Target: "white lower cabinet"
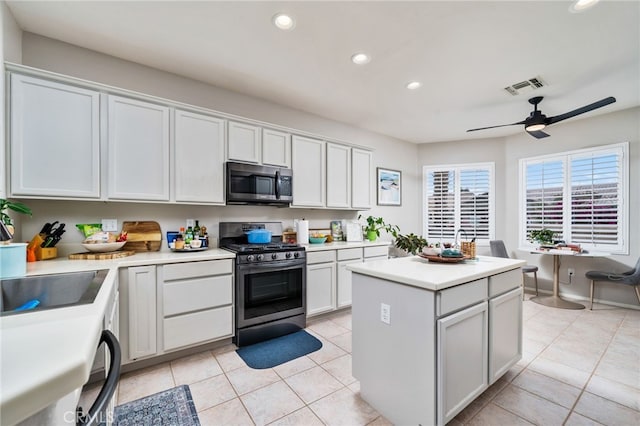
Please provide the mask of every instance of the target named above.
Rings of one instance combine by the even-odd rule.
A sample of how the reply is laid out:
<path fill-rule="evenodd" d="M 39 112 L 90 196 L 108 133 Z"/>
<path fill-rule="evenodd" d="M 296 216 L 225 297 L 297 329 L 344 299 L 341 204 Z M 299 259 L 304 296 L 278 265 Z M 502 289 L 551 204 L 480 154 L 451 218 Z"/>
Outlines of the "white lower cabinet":
<path fill-rule="evenodd" d="M 337 300 L 336 307 L 339 308 L 351 306 L 352 302 L 352 273 L 345 267 L 349 264 L 362 262 L 363 251 L 362 248 L 351 248 L 347 249 L 342 249 L 337 251 Z"/>
<path fill-rule="evenodd" d="M 522 358 L 522 311 L 521 290 L 519 287 L 507 293 L 489 300 L 489 386 L 495 382 L 515 364 Z M 512 320 L 517 317 L 517 321 Z"/>
<path fill-rule="evenodd" d="M 127 313 L 127 319 L 121 322 L 127 327 L 128 341 L 128 359 L 132 360 L 153 355 L 157 353 L 157 342 L 156 338 L 157 322 L 156 312 L 157 307 L 156 292 L 156 266 L 138 266 L 128 268 L 124 284 L 123 295 L 126 299 Z"/>
<path fill-rule="evenodd" d="M 437 320 L 437 337 L 438 341 L 437 362 L 437 424 L 445 424 L 479 395 L 488 387 L 488 302 L 484 302 Z"/>
<path fill-rule="evenodd" d="M 335 309 L 336 269 L 335 261 L 329 263 L 325 263 L 310 265 L 307 266 L 307 316 L 328 312 Z"/>

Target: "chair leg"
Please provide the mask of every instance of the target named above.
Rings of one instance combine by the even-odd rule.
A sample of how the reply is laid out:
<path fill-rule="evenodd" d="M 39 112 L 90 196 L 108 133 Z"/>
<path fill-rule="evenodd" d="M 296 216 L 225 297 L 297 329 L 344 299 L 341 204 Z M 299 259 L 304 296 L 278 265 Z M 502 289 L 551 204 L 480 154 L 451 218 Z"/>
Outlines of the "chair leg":
<path fill-rule="evenodd" d="M 639 302 L 640 304 L 640 287 L 639 285 L 635 285 L 637 286 L 634 286 L 635 292 Z"/>
<path fill-rule="evenodd" d="M 534 274 L 535 286 L 536 296 L 538 296 L 538 284 L 537 275 L 537 271 L 534 271 L 533 274 Z"/>
<path fill-rule="evenodd" d="M 590 287 L 590 308 L 588 309 L 592 310 L 593 305 L 594 291 L 594 280 L 591 280 Z"/>

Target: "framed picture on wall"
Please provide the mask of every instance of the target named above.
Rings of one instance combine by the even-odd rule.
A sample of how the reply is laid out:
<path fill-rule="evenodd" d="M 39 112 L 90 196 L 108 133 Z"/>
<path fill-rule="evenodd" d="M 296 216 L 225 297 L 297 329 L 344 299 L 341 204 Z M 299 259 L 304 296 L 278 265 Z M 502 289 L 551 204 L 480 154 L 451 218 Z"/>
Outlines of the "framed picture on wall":
<path fill-rule="evenodd" d="M 400 206 L 401 204 L 401 172 L 393 170 L 381 168 L 377 168 L 377 205 Z"/>

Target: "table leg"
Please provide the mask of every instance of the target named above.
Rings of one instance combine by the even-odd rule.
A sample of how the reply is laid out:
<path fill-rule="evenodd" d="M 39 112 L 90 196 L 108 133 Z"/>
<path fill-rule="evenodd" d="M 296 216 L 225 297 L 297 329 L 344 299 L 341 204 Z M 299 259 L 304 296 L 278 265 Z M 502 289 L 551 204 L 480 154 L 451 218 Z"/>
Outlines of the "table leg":
<path fill-rule="evenodd" d="M 577 310 L 585 308 L 584 305 L 562 299 L 559 295 L 559 274 L 560 264 L 559 255 L 553 254 L 553 296 L 540 296 L 529 299 L 536 303 L 551 307 L 566 309 L 572 309 Z"/>

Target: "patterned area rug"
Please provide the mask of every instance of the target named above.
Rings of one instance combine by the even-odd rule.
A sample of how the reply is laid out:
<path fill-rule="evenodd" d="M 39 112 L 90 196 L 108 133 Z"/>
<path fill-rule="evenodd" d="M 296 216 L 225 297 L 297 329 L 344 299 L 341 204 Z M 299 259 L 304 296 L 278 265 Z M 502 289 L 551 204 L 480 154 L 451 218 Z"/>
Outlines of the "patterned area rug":
<path fill-rule="evenodd" d="M 114 425 L 119 426 L 166 425 L 185 426 L 200 426 L 200 424 L 190 390 L 187 385 L 183 385 L 136 400 L 115 407 L 114 416 Z"/>
<path fill-rule="evenodd" d="M 322 347 L 322 343 L 316 338 L 303 330 L 300 331 L 237 349 L 236 352 L 245 362 L 250 367 L 256 369 L 264 369 L 273 367 L 318 350 Z"/>

